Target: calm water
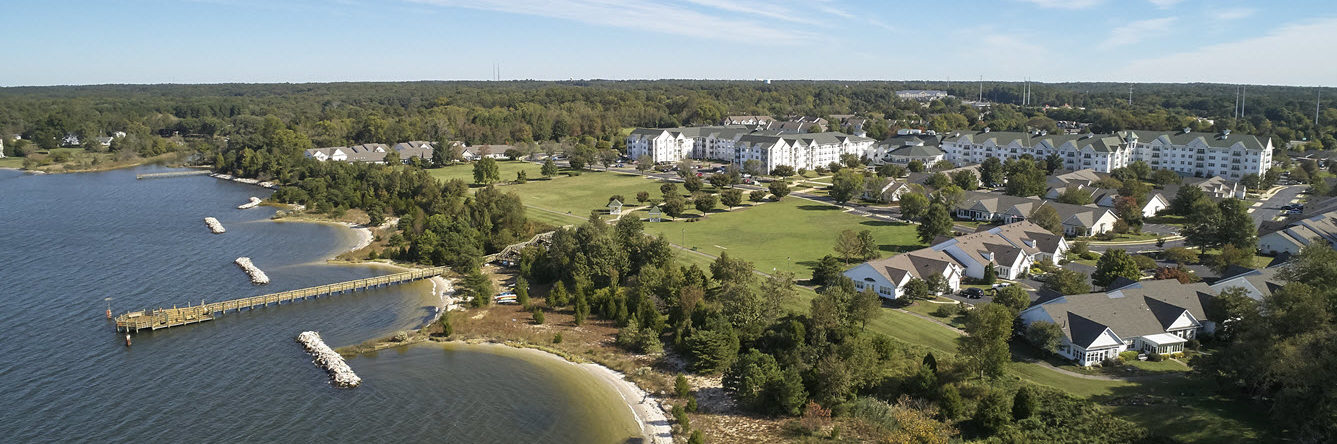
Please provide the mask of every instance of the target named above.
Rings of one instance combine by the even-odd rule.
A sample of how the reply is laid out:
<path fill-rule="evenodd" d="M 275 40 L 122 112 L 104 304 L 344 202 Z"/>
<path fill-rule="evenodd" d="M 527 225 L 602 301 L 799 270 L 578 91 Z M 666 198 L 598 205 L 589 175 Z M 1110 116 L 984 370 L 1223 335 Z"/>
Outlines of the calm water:
<path fill-rule="evenodd" d="M 0 437 L 5 441 L 112 441 L 143 440 L 225 442 L 389 441 L 516 442 L 619 442 L 634 434 L 634 420 L 615 406 L 616 393 L 596 386 L 560 364 L 474 348 L 421 346 L 383 352 L 349 361 L 366 383 L 355 390 L 334 390 L 292 338 L 304 330 L 319 330 L 332 347 L 348 345 L 420 325 L 437 302 L 426 282 L 225 315 L 212 322 L 137 335 L 127 349 L 105 316 L 105 297 L 111 297 L 114 312 L 240 297 L 390 273 L 383 267 L 326 265 L 323 261 L 355 242 L 351 232 L 339 226 L 268 221 L 274 209 L 235 210 L 250 196 L 266 197 L 268 190 L 200 176 L 136 181 L 134 174 L 162 170 L 150 167 L 104 173 L 34 176 L 0 169 L 0 324 L 6 327 L 0 338 Z M 256 288 L 231 261 L 247 255 L 272 278 L 272 284 Z M 216 216 L 228 232 L 211 235 L 201 218 Z"/>

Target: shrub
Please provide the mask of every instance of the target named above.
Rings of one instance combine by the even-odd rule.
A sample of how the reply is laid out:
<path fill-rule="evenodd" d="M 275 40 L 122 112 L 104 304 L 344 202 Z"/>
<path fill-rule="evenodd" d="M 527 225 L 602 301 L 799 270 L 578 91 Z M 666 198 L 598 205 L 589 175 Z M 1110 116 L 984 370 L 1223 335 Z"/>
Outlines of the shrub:
<path fill-rule="evenodd" d="M 1124 362 L 1136 361 L 1139 355 L 1139 352 L 1130 350 L 1128 351 L 1124 351 L 1119 354 L 1119 359 Z"/>
<path fill-rule="evenodd" d="M 1145 270 L 1149 270 L 1154 269 L 1158 266 L 1156 262 L 1153 258 L 1143 255 L 1133 255 L 1132 258 L 1134 262 L 1138 267 L 1140 269 Z"/>
<path fill-rule="evenodd" d="M 691 386 L 683 374 L 680 373 L 676 376 L 674 385 L 675 393 L 679 398 L 686 398 L 690 393 Z"/>
<path fill-rule="evenodd" d="M 1099 256 L 1100 255 L 1094 252 L 1088 251 L 1083 253 L 1082 254 L 1081 252 L 1080 257 L 1085 260 L 1093 260 L 1098 259 Z"/>
<path fill-rule="evenodd" d="M 696 413 L 698 409 L 698 403 L 696 397 L 690 397 L 686 405 L 686 410 L 690 413 Z"/>
<path fill-rule="evenodd" d="M 959 308 L 958 304 L 939 304 L 932 314 L 935 316 L 945 318 L 954 316 L 959 313 Z"/>
<path fill-rule="evenodd" d="M 690 422 L 684 407 L 680 405 L 674 405 L 671 410 L 671 414 L 676 422 L 685 430 L 690 429 Z"/>
<path fill-rule="evenodd" d="M 552 343 L 557 344 L 562 343 L 563 339 L 563 333 L 559 332 L 553 335 Z"/>
<path fill-rule="evenodd" d="M 704 444 L 705 442 L 704 438 L 700 430 L 693 430 L 688 441 L 688 444 Z"/>
<path fill-rule="evenodd" d="M 1160 362 L 1164 360 L 1163 356 L 1159 353 L 1154 352 L 1150 352 L 1149 354 L 1148 352 L 1148 361 L 1155 362 Z"/>
<path fill-rule="evenodd" d="M 531 315 L 534 323 L 538 325 L 544 324 L 545 320 L 545 315 L 540 307 L 534 306 L 531 310 Z"/>

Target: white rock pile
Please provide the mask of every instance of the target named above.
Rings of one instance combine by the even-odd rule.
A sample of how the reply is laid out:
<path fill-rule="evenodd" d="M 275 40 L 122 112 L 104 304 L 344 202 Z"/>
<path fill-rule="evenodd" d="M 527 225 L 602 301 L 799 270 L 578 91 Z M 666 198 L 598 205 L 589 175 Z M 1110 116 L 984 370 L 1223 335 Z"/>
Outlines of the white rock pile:
<path fill-rule="evenodd" d="M 270 283 L 270 280 L 264 272 L 254 265 L 249 257 L 239 257 L 234 262 L 246 272 L 250 277 L 253 284 L 261 285 Z"/>
<path fill-rule="evenodd" d="M 255 208 L 263 202 L 260 198 L 252 196 L 247 203 L 237 206 L 238 209 L 246 209 Z"/>
<path fill-rule="evenodd" d="M 303 345 L 306 351 L 313 356 L 313 363 L 329 372 L 332 385 L 342 388 L 353 388 L 361 384 L 362 380 L 354 373 L 341 356 L 325 344 L 319 334 L 314 331 L 307 331 L 297 335 L 297 341 Z"/>
<path fill-rule="evenodd" d="M 212 217 L 205 217 L 204 221 L 213 234 L 223 234 L 226 230 L 222 225 L 216 218 Z"/>

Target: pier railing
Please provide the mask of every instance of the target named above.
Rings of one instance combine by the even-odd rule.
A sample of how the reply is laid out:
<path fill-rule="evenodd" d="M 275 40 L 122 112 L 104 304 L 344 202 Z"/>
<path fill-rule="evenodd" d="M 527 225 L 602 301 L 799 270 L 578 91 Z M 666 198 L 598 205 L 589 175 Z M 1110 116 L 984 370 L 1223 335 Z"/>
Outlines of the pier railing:
<path fill-rule="evenodd" d="M 393 274 L 261 295 L 183 307 L 161 308 L 124 313 L 115 317 L 116 330 L 127 332 L 137 332 L 141 330 L 154 330 L 197 323 L 211 320 L 224 313 L 311 298 L 393 285 L 434 277 L 446 272 L 448 267 L 434 267 L 407 271 Z"/>

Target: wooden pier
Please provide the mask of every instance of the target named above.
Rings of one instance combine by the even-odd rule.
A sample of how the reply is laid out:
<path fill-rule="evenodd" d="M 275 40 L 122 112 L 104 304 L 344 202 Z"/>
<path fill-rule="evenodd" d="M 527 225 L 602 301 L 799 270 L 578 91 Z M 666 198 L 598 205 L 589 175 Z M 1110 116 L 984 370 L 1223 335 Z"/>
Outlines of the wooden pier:
<path fill-rule="evenodd" d="M 169 172 L 155 173 L 137 174 L 135 179 L 142 179 L 163 178 L 187 176 L 202 175 L 210 174 L 210 170 L 197 170 L 193 171 L 185 171 Z"/>
<path fill-rule="evenodd" d="M 434 277 L 446 272 L 448 267 L 433 267 L 380 276 L 275 293 L 183 307 L 161 308 L 131 312 L 115 316 L 116 330 L 134 334 L 141 330 L 155 330 L 197 323 L 212 320 L 217 316 L 232 311 L 237 311 L 306 299 L 399 284 Z"/>

